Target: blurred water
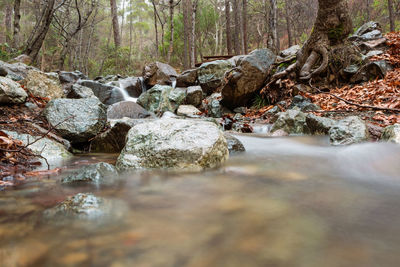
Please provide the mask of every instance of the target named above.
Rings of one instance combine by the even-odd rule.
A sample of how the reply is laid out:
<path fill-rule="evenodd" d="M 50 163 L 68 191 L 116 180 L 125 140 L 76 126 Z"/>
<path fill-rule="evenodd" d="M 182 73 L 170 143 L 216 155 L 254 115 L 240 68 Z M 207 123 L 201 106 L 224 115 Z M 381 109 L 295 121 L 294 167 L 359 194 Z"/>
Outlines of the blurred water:
<path fill-rule="evenodd" d="M 349 267 L 360 266 L 399 266 L 400 260 L 400 186 L 400 147 L 390 144 L 371 143 L 344 147 L 330 147 L 326 138 L 262 138 L 249 135 L 238 135 L 248 152 L 231 158 L 222 168 L 201 173 L 139 172 L 127 176 L 113 187 L 75 186 L 62 186 L 59 182 L 60 176 L 47 178 L 23 185 L 13 190 L 0 192 L 0 266 L 305 266 Z M 78 192 L 90 192 L 110 200 L 118 200 L 119 206 L 111 213 L 120 215 L 92 221 L 68 221 L 61 225 L 53 223 L 51 219 L 43 219 L 42 212 Z M 102 154 L 82 156 L 69 164 L 71 168 L 99 160 L 113 162 L 116 157 Z"/>

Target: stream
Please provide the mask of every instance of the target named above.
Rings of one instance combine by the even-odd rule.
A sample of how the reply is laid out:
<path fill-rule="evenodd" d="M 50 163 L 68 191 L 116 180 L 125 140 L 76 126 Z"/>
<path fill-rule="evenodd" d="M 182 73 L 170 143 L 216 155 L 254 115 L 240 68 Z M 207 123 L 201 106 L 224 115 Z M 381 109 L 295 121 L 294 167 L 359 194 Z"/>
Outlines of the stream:
<path fill-rule="evenodd" d="M 62 177 L 82 165 L 100 161 L 114 163 L 117 155 L 95 154 L 76 157 L 70 162 L 60 175 L 44 177 L 0 192 L 0 266 L 140 266 L 188 266 L 192 267 L 209 266 L 239 266 L 310 267 L 400 266 L 400 146 L 386 143 L 370 143 L 341 147 L 332 147 L 325 137 L 264 138 L 253 134 L 236 136 L 243 142 L 247 152 L 233 156 L 221 168 L 200 173 L 192 173 L 153 171 L 143 171 L 124 176 L 113 186 L 78 185 L 68 186 L 59 183 Z M 108 215 L 95 220 L 57 220 L 43 216 L 45 210 L 56 205 L 67 197 L 80 192 L 90 192 L 97 196 L 114 201 L 113 208 Z"/>

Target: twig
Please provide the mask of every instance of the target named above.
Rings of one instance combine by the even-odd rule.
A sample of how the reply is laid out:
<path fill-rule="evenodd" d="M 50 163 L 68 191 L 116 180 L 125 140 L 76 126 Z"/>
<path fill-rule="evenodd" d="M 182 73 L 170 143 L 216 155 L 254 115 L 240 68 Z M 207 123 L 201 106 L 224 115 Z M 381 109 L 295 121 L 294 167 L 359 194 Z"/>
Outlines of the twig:
<path fill-rule="evenodd" d="M 332 93 L 328 92 L 324 92 L 312 85 L 312 79 L 310 79 L 309 84 L 312 88 L 319 92 L 319 93 L 326 94 L 330 95 L 346 103 L 347 104 L 359 107 L 360 108 L 370 109 L 395 112 L 400 112 L 400 109 L 390 108 L 381 107 L 368 105 L 363 105 L 355 103 L 351 101 L 347 100 Z"/>

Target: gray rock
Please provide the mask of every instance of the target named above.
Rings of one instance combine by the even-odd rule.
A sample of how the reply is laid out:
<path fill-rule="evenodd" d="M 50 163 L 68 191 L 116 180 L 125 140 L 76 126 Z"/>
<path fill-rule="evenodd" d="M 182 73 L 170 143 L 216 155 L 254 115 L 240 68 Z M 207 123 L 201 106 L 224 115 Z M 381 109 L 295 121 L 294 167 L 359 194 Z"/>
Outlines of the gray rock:
<path fill-rule="evenodd" d="M 113 165 L 107 163 L 101 162 L 100 163 L 92 164 L 85 166 L 73 173 L 62 179 L 61 182 L 65 184 L 68 184 L 81 182 L 94 184 L 99 185 L 113 185 L 118 179 L 118 173 L 116 169 Z"/>
<path fill-rule="evenodd" d="M 150 119 L 134 119 L 125 118 L 121 119 L 109 120 L 110 124 L 110 128 L 103 132 L 99 134 L 91 141 L 90 150 L 91 152 L 106 153 L 120 153 L 125 145 L 126 136 L 128 132 L 132 127 L 141 123 L 145 123 L 151 121 Z"/>
<path fill-rule="evenodd" d="M 170 86 L 162 85 L 156 85 L 144 93 L 138 98 L 137 103 L 143 107 L 147 110 L 151 112 L 158 113 L 162 113 L 168 111 L 175 112 L 181 103 L 182 104 L 184 102 L 186 94 L 186 90 L 179 88 L 175 88 L 175 89 Z"/>
<path fill-rule="evenodd" d="M 130 101 L 122 101 L 109 106 L 107 110 L 107 118 L 110 119 L 121 119 L 125 117 L 134 119 L 138 119 L 150 117 L 151 115 L 150 113 L 137 103 Z"/>
<path fill-rule="evenodd" d="M 374 50 L 370 51 L 365 55 L 362 57 L 363 61 L 364 61 L 368 60 L 374 56 L 381 55 L 383 54 L 383 51 L 381 50 Z"/>
<path fill-rule="evenodd" d="M 64 97 L 64 92 L 61 86 L 59 79 L 51 75 L 42 72 L 37 70 L 29 70 L 26 77 L 22 82 L 25 87 L 33 96 L 43 98 L 53 99 L 60 98 Z"/>
<path fill-rule="evenodd" d="M 201 87 L 199 86 L 189 86 L 187 89 L 185 104 L 192 105 L 196 107 L 200 106 L 202 102 L 203 98 L 203 92 Z"/>
<path fill-rule="evenodd" d="M 178 116 L 182 116 L 192 118 L 197 118 L 201 115 L 198 115 L 202 112 L 195 107 L 191 105 L 181 105 L 178 107 L 177 114 Z"/>
<path fill-rule="evenodd" d="M 204 63 L 198 68 L 198 80 L 201 87 L 203 91 L 208 95 L 212 94 L 221 86 L 226 72 L 232 69 L 234 66 L 232 63 L 226 60 L 218 60 L 210 62 Z"/>
<path fill-rule="evenodd" d="M 304 134 L 308 132 L 308 130 L 306 122 L 306 114 L 298 110 L 288 110 L 285 112 L 278 113 L 278 117 L 271 129 L 272 133 L 278 130 L 282 130 L 287 133 L 290 134 Z"/>
<path fill-rule="evenodd" d="M 377 78 L 384 78 L 387 72 L 391 70 L 392 70 L 392 66 L 387 62 L 384 60 L 380 60 L 382 61 L 376 61 L 370 62 L 361 67 L 355 75 L 351 78 L 350 82 L 353 83 L 368 82 L 366 81 L 374 80 Z"/>
<path fill-rule="evenodd" d="M 93 93 L 92 89 L 89 88 L 78 84 L 73 84 L 71 87 L 71 89 L 67 95 L 67 98 L 78 99 L 84 98 L 95 97 L 94 93 Z"/>
<path fill-rule="evenodd" d="M 364 41 L 374 40 L 379 39 L 383 37 L 382 32 L 379 30 L 374 30 L 370 32 L 368 32 L 360 36 L 360 38 Z"/>
<path fill-rule="evenodd" d="M 61 166 L 62 162 L 74 156 L 70 153 L 69 153 L 65 146 L 53 140 L 46 137 L 42 138 L 41 136 L 33 136 L 26 134 L 20 134 L 16 132 L 9 131 L 5 131 L 8 135 L 15 139 L 22 141 L 24 145 L 31 144 L 27 147 L 35 154 L 44 157 L 48 161 L 50 165 L 55 166 Z M 38 158 L 41 162 L 43 167 L 47 168 L 45 160 Z"/>
<path fill-rule="evenodd" d="M 361 26 L 349 39 L 351 41 L 367 41 L 382 38 L 382 28 L 379 23 L 372 21 L 370 21 Z"/>
<path fill-rule="evenodd" d="M 382 28 L 378 22 L 370 21 L 364 24 L 358 29 L 356 31 L 354 34 L 356 36 L 360 36 L 364 34 L 372 31 L 377 30 L 381 31 L 382 29 Z"/>
<path fill-rule="evenodd" d="M 241 141 L 232 135 L 228 133 L 224 132 L 224 136 L 227 142 L 228 148 L 230 155 L 237 153 L 243 152 L 245 151 L 245 147 L 243 145 Z"/>
<path fill-rule="evenodd" d="M 35 68 L 19 62 L 12 64 L 6 63 L 2 61 L 0 61 L 0 76 L 6 76 L 11 79 L 15 81 L 19 81 L 24 79 L 27 75 L 29 70 L 39 70 Z"/>
<path fill-rule="evenodd" d="M 400 144 L 400 124 L 395 124 L 393 125 L 387 126 L 384 130 L 382 134 L 381 140 L 391 142 L 398 144 Z"/>
<path fill-rule="evenodd" d="M 203 101 L 203 108 L 206 112 L 208 116 L 215 118 L 219 118 L 223 116 L 225 113 L 229 113 L 231 112 L 221 105 L 221 103 L 222 97 L 220 93 L 215 93 L 208 97 L 207 97 L 205 101 Z"/>
<path fill-rule="evenodd" d="M 297 108 L 302 111 L 314 111 L 322 109 L 317 105 L 310 102 L 312 101 L 300 95 L 297 95 L 293 97 L 291 105 L 290 104 L 289 109 L 292 109 Z"/>
<path fill-rule="evenodd" d="M 185 71 L 179 75 L 178 74 L 177 81 L 177 86 L 180 87 L 186 87 L 193 86 L 196 84 L 197 80 L 198 72 L 197 74 L 197 69 L 191 69 Z"/>
<path fill-rule="evenodd" d="M 297 52 L 302 48 L 298 45 L 293 45 L 295 46 L 292 46 L 284 50 L 280 51 L 279 56 L 283 58 L 294 56 L 296 56 Z"/>
<path fill-rule="evenodd" d="M 359 118 L 360 117 L 352 116 L 339 121 L 337 124 L 332 127 L 329 131 L 330 140 L 332 145 L 348 145 L 363 142 L 368 140 L 369 136 L 368 130 L 364 121 Z"/>
<path fill-rule="evenodd" d="M 247 55 L 236 55 L 238 56 L 234 56 L 228 59 L 228 62 L 233 66 L 237 66 L 238 64 L 238 62 L 240 62 L 242 58 L 243 58 Z"/>
<path fill-rule="evenodd" d="M 274 53 L 268 49 L 259 49 L 252 52 L 241 60 L 238 66 L 226 73 L 224 83 L 222 89 L 222 101 L 223 105 L 229 108 L 233 108 L 242 106 L 246 106 L 253 96 L 255 92 L 259 90 L 263 85 L 271 66 L 275 61 L 276 57 Z"/>
<path fill-rule="evenodd" d="M 175 118 L 176 119 L 181 118 L 180 116 L 176 115 L 176 114 L 169 111 L 166 111 L 166 113 L 165 111 L 161 117 L 163 119 Z"/>
<path fill-rule="evenodd" d="M 15 104 L 24 103 L 26 100 L 28 96 L 27 94 L 19 84 L 10 79 L 6 77 L 0 77 L 0 104 Z"/>
<path fill-rule="evenodd" d="M 127 78 L 118 80 L 120 86 L 128 93 L 130 97 L 137 98 L 143 93 L 141 92 L 147 91 L 143 88 L 143 84 L 142 81 L 140 77 L 129 77 Z"/>
<path fill-rule="evenodd" d="M 117 169 L 124 170 L 146 168 L 161 168 L 176 169 L 199 170 L 218 166 L 228 158 L 229 154 L 226 141 L 222 133 L 214 123 L 197 120 L 161 119 L 156 121 L 137 125 L 130 130 L 127 137 L 127 142 L 117 161 Z"/>
<path fill-rule="evenodd" d="M 238 107 L 233 110 L 235 113 L 246 114 L 247 112 L 247 108 L 245 107 Z"/>
<path fill-rule="evenodd" d="M 280 107 L 278 106 L 274 106 L 274 107 L 264 113 L 264 116 L 272 116 L 282 111 Z"/>
<path fill-rule="evenodd" d="M 143 76 L 145 84 L 150 87 L 157 85 L 155 84 L 162 85 L 172 85 L 172 81 L 176 80 L 176 78 L 178 75 L 174 68 L 167 64 L 159 62 L 155 62 L 145 66 L 143 70 Z"/>
<path fill-rule="evenodd" d="M 44 110 L 44 114 L 47 120 L 56 130 L 60 135 L 73 143 L 80 143 L 88 141 L 91 138 L 97 135 L 104 127 L 107 121 L 106 108 L 97 98 L 86 98 L 84 99 L 56 99 L 49 102 Z"/>
<path fill-rule="evenodd" d="M 78 80 L 77 84 L 90 88 L 93 92 L 96 97 L 103 103 L 107 105 L 111 105 L 113 104 L 124 100 L 122 95 L 119 91 L 119 89 L 115 86 L 109 85 L 94 81 L 90 80 Z"/>
<path fill-rule="evenodd" d="M 59 74 L 59 79 L 62 84 L 68 83 L 72 84 L 76 82 L 80 79 L 84 80 L 89 78 L 82 73 L 83 72 L 77 71 L 70 72 L 64 71 L 60 71 Z"/>
<path fill-rule="evenodd" d="M 308 128 L 310 134 L 315 135 L 326 135 L 328 134 L 330 129 L 337 123 L 335 120 L 328 118 L 317 116 L 313 114 L 307 114 L 306 119 L 307 128 Z"/>

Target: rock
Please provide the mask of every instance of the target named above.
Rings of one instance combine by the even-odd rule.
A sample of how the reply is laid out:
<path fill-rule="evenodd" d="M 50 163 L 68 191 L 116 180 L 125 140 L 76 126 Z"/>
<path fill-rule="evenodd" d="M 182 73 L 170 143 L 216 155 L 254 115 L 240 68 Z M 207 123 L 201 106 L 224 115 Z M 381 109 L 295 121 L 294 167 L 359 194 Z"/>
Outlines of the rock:
<path fill-rule="evenodd" d="M 365 41 L 358 44 L 360 45 L 358 45 L 363 52 L 364 53 L 368 52 L 368 51 L 376 49 L 385 49 L 387 39 L 385 38 L 380 38 L 380 39 Z"/>
<path fill-rule="evenodd" d="M 195 106 L 196 107 L 200 106 L 202 102 L 203 98 L 203 92 L 201 87 L 199 86 L 189 86 L 187 89 L 186 97 L 185 102 L 186 104 Z"/>
<path fill-rule="evenodd" d="M 20 134 L 16 132 L 9 131 L 5 131 L 8 135 L 15 139 L 22 141 L 24 145 L 31 144 L 27 147 L 35 154 L 39 155 L 43 157 L 48 161 L 50 165 L 57 166 L 61 166 L 62 162 L 74 156 L 70 153 L 69 153 L 65 146 L 53 140 L 46 137 L 42 138 L 41 136 L 33 136 L 26 134 Z M 43 159 L 38 158 L 42 163 L 42 167 L 47 167 L 46 163 Z"/>
<path fill-rule="evenodd" d="M 27 75 L 29 70 L 39 70 L 35 68 L 22 63 L 17 63 L 11 64 L 0 61 L 0 76 L 6 76 L 11 79 L 15 81 L 19 81 L 24 79 Z"/>
<path fill-rule="evenodd" d="M 143 72 L 143 76 L 145 84 L 150 87 L 157 85 L 155 84 L 162 85 L 172 85 L 172 82 L 176 79 L 178 75 L 174 68 L 167 64 L 159 62 L 154 62 L 144 67 Z"/>
<path fill-rule="evenodd" d="M 289 109 L 292 109 L 297 108 L 302 111 L 312 111 L 321 110 L 321 109 L 318 105 L 311 103 L 312 102 L 308 99 L 300 95 L 297 95 L 293 97 L 291 105 L 290 104 Z"/>
<path fill-rule="evenodd" d="M 363 41 L 367 41 L 379 39 L 383 37 L 382 32 L 379 30 L 373 30 L 373 31 L 366 33 L 360 36 L 360 37 Z"/>
<path fill-rule="evenodd" d="M 61 86 L 59 79 L 51 75 L 46 74 L 40 71 L 34 70 L 29 70 L 27 76 L 22 82 L 25 87 L 33 96 L 43 98 L 53 99 L 60 98 L 64 97 L 64 92 Z"/>
<path fill-rule="evenodd" d="M 44 110 L 44 114 L 47 120 L 56 130 L 60 135 L 73 143 L 79 143 L 86 142 L 91 138 L 97 135 L 104 127 L 107 121 L 106 108 L 97 98 L 86 98 L 84 99 L 56 99 L 49 102 Z"/>
<path fill-rule="evenodd" d="M 384 130 L 382 134 L 381 140 L 391 142 L 398 144 L 400 144 L 400 124 L 395 124 L 393 125 L 387 126 Z"/>
<path fill-rule="evenodd" d="M 201 111 L 197 109 L 197 108 L 191 105 L 180 105 L 177 111 L 177 115 L 179 116 L 183 116 L 191 118 L 196 118 L 200 117 L 200 115 Z"/>
<path fill-rule="evenodd" d="M 218 60 L 215 61 L 204 63 L 199 67 L 198 72 L 198 80 L 201 87 L 204 92 L 209 95 L 213 93 L 221 86 L 226 72 L 232 69 L 235 66 L 227 60 Z"/>
<path fill-rule="evenodd" d="M 93 93 L 92 89 L 89 88 L 78 84 L 73 84 L 71 88 L 71 89 L 67 95 L 67 98 L 78 99 L 84 98 L 95 97 L 94 93 Z"/>
<path fill-rule="evenodd" d="M 32 58 L 29 56 L 25 54 L 22 54 L 12 59 L 12 62 L 17 62 L 22 63 L 28 65 L 32 63 Z"/>
<path fill-rule="evenodd" d="M 109 106 L 107 110 L 107 118 L 110 119 L 121 119 L 125 117 L 135 119 L 146 118 L 151 116 L 151 114 L 141 106 L 138 104 L 134 102 L 130 101 L 123 101 L 119 102 Z"/>
<path fill-rule="evenodd" d="M 370 51 L 365 55 L 362 57 L 363 61 L 364 61 L 368 60 L 374 56 L 382 55 L 384 52 L 381 50 L 373 50 L 371 51 Z"/>
<path fill-rule="evenodd" d="M 127 142 L 117 161 L 117 169 L 124 170 L 146 168 L 161 168 L 176 169 L 199 170 L 218 166 L 228 158 L 229 154 L 226 141 L 222 133 L 214 123 L 197 120 L 165 119 L 161 119 L 156 121 L 137 125 L 130 130 L 127 137 Z"/>
<path fill-rule="evenodd" d="M 391 70 L 392 70 L 392 66 L 387 62 L 384 60 L 380 60 L 382 61 L 376 61 L 370 62 L 361 67 L 355 75 L 351 78 L 350 82 L 353 83 L 368 82 L 366 81 L 374 80 L 377 78 L 384 78 L 387 72 Z"/>
<path fill-rule="evenodd" d="M 273 116 L 282 111 L 280 107 L 278 106 L 274 106 L 274 107 L 264 113 L 264 116 L 270 117 Z"/>
<path fill-rule="evenodd" d="M 28 96 L 27 94 L 21 86 L 17 83 L 10 79 L 6 77 L 0 77 L 0 104 L 15 104 L 24 103 L 26 100 Z"/>
<path fill-rule="evenodd" d="M 279 129 L 270 134 L 271 137 L 284 137 L 289 135 L 288 133 L 281 129 Z"/>
<path fill-rule="evenodd" d="M 227 142 L 229 153 L 231 155 L 237 153 L 244 152 L 245 150 L 245 149 L 241 141 L 232 135 L 228 133 L 224 132 L 224 136 Z"/>
<path fill-rule="evenodd" d="M 330 140 L 332 145 L 347 145 L 367 141 L 369 137 L 368 130 L 364 121 L 359 118 L 360 117 L 352 116 L 339 121 L 337 124 L 332 127 L 329 131 Z"/>
<path fill-rule="evenodd" d="M 158 113 L 162 113 L 168 111 L 175 112 L 181 103 L 182 104 L 184 102 L 186 94 L 185 90 L 181 88 L 177 88 L 173 89 L 171 86 L 161 85 L 156 85 L 144 93 L 138 98 L 137 103 L 143 107 L 147 110 L 151 112 Z"/>
<path fill-rule="evenodd" d="M 110 105 L 124 100 L 122 95 L 120 92 L 118 87 L 90 80 L 79 80 L 77 83 L 82 86 L 89 87 L 93 92 L 95 96 L 99 98 L 99 99 L 103 104 Z"/>
<path fill-rule="evenodd" d="M 308 132 L 306 121 L 306 114 L 298 110 L 288 110 L 285 112 L 278 113 L 278 117 L 271 129 L 272 133 L 278 130 L 282 130 L 287 133 L 290 134 L 304 134 Z"/>
<path fill-rule="evenodd" d="M 317 116 L 313 114 L 309 113 L 311 114 L 307 114 L 306 119 L 307 128 L 308 128 L 310 134 L 315 135 L 327 135 L 332 127 L 333 126 L 337 123 L 335 120 L 328 118 Z"/>
<path fill-rule="evenodd" d="M 146 91 L 144 87 L 143 89 L 143 83 L 141 77 L 129 77 L 127 78 L 118 80 L 120 86 L 128 93 L 130 97 L 137 98 L 142 94 L 142 92 Z"/>
<path fill-rule="evenodd" d="M 276 59 L 276 63 L 281 64 L 279 63 L 289 62 L 295 59 L 296 59 L 298 51 L 300 51 L 301 47 L 298 45 L 294 45 L 280 52 Z"/>
<path fill-rule="evenodd" d="M 166 113 L 165 111 L 161 117 L 163 119 L 174 118 L 178 119 L 176 118 L 182 118 L 176 115 L 176 114 L 169 111 L 166 111 Z"/>
<path fill-rule="evenodd" d="M 235 113 L 246 114 L 248 109 L 245 107 L 238 107 L 233 110 Z"/>
<path fill-rule="evenodd" d="M 229 59 L 228 60 L 228 61 L 232 66 L 236 66 L 238 65 L 238 61 L 239 62 L 247 55 L 236 55 L 238 56 L 234 56 Z"/>
<path fill-rule="evenodd" d="M 95 80 L 96 81 L 103 84 L 107 84 L 115 82 L 119 82 L 117 81 L 121 79 L 124 77 L 118 74 L 115 75 L 111 74 L 112 75 L 108 75 L 104 77 L 100 76 L 101 77 L 96 77 Z"/>
<path fill-rule="evenodd" d="M 203 100 L 203 108 L 206 112 L 208 116 L 215 118 L 219 118 L 223 116 L 224 114 L 229 113 L 231 112 L 221 105 L 221 101 L 222 97 L 220 93 L 215 93 Z"/>
<path fill-rule="evenodd" d="M 369 33 L 374 32 L 381 32 L 382 30 L 382 28 L 378 22 L 370 21 L 361 26 L 349 39 L 350 41 L 363 40 L 361 41 L 369 40 L 362 37 Z M 369 37 L 368 35 L 365 37 Z"/>
<path fill-rule="evenodd" d="M 366 123 L 369 134 L 371 140 L 376 141 L 380 140 L 382 136 L 384 129 L 384 128 L 378 125 L 368 122 Z"/>
<path fill-rule="evenodd" d="M 91 141 L 90 150 L 91 152 L 106 153 L 120 153 L 124 146 L 125 146 L 125 142 L 126 136 L 128 132 L 132 127 L 141 123 L 145 123 L 151 121 L 148 119 L 134 119 L 125 118 L 121 119 L 109 120 L 110 124 L 110 128 L 103 132 L 99 134 Z"/>
<path fill-rule="evenodd" d="M 80 79 L 84 80 L 89 78 L 82 73 L 83 72 L 77 71 L 70 72 L 64 71 L 60 71 L 59 74 L 59 79 L 62 84 L 68 83 L 72 84 L 76 82 Z"/>
<path fill-rule="evenodd" d="M 242 106 L 246 106 L 253 96 L 255 92 L 261 88 L 264 83 L 271 66 L 275 61 L 276 57 L 273 52 L 268 49 L 259 49 L 253 51 L 242 59 L 237 67 L 229 71 L 225 76 L 225 81 L 222 88 L 222 101 L 223 105 L 229 108 L 233 108 Z"/>
<path fill-rule="evenodd" d="M 80 182 L 96 184 L 97 185 L 101 184 L 102 185 L 113 185 L 118 179 L 118 173 L 116 169 L 113 165 L 107 164 L 109 163 L 99 162 L 101 163 L 91 164 L 83 167 L 77 171 L 63 178 L 60 182 L 67 184 Z"/>
<path fill-rule="evenodd" d="M 93 227 L 93 223 L 98 224 L 104 223 L 105 219 L 115 220 L 122 217 L 127 208 L 122 201 L 101 198 L 89 193 L 79 193 L 68 198 L 54 207 L 44 211 L 43 216 L 46 222 L 61 224 L 69 224 L 77 220 L 90 222 L 90 225 L 84 225 L 86 226 Z M 78 224 L 76 225 L 80 226 L 82 225 Z"/>
<path fill-rule="evenodd" d="M 177 81 L 177 86 L 180 87 L 186 87 L 193 86 L 196 84 L 197 80 L 198 72 L 197 74 L 197 69 L 191 69 L 185 71 L 179 75 L 178 74 Z"/>

